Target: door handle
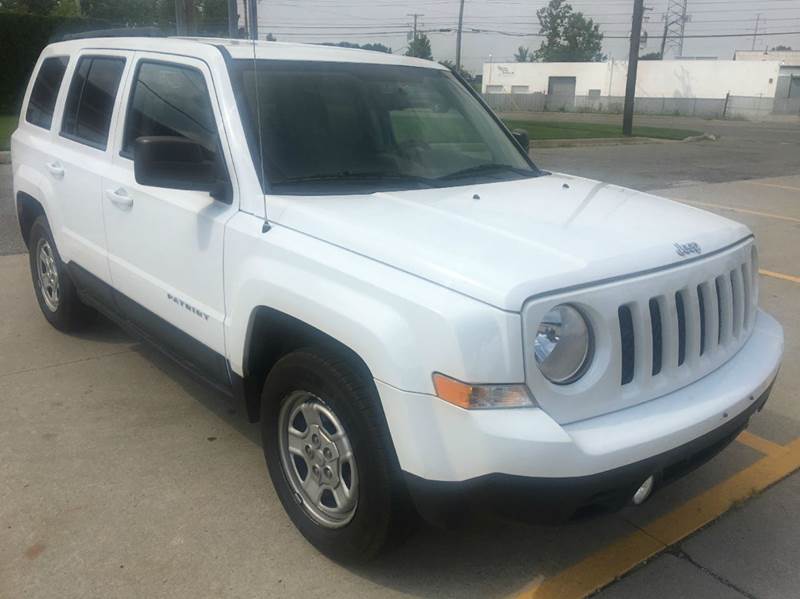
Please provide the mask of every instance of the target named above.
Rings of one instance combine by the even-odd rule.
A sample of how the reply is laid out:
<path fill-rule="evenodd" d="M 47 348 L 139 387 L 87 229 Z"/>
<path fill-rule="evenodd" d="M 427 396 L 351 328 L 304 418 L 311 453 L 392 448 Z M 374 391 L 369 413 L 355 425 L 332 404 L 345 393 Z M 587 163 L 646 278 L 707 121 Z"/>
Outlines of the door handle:
<path fill-rule="evenodd" d="M 133 200 L 124 188 L 119 188 L 115 190 L 110 189 L 105 192 L 106 197 L 114 204 L 121 208 L 129 208 L 133 206 Z"/>
<path fill-rule="evenodd" d="M 47 168 L 53 177 L 60 179 L 63 178 L 65 172 L 63 167 L 59 161 L 50 162 L 46 163 Z"/>

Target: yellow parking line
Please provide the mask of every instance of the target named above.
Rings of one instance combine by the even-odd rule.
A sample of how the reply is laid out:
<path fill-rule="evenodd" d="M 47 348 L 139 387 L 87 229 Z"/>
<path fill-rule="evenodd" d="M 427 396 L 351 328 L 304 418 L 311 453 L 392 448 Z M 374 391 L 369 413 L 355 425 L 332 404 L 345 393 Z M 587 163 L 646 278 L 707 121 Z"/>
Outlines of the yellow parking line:
<path fill-rule="evenodd" d="M 800 437 L 778 451 L 769 454 L 752 465 L 683 504 L 674 510 L 557 574 L 525 589 L 517 595 L 517 599 L 580 599 L 610 584 L 639 564 L 679 541 L 720 516 L 735 505 L 764 490 L 800 468 Z"/>
<path fill-rule="evenodd" d="M 759 269 L 759 274 L 770 277 L 788 281 L 796 283 L 800 283 L 800 277 L 795 276 L 777 272 Z"/>
<path fill-rule="evenodd" d="M 746 180 L 742 182 L 754 185 L 770 187 L 788 190 L 796 191 L 800 192 L 800 187 L 787 186 L 778 184 L 770 183 L 766 183 Z"/>
<path fill-rule="evenodd" d="M 700 207 L 717 209 L 749 214 L 769 218 L 777 219 L 792 222 L 800 223 L 800 218 L 753 210 L 704 202 L 700 202 L 678 198 L 674 198 L 678 201 Z"/>
<path fill-rule="evenodd" d="M 763 438 L 746 430 L 739 434 L 736 440 L 740 443 L 745 445 L 765 455 L 776 455 L 786 450 L 783 446 Z"/>

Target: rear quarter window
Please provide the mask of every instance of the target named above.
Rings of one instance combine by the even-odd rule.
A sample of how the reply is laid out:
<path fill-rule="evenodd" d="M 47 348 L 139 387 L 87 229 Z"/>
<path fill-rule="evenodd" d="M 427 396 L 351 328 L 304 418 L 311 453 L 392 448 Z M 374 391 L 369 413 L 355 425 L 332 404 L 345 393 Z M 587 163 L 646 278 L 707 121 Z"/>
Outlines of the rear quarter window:
<path fill-rule="evenodd" d="M 52 57 L 44 60 L 39 70 L 29 99 L 25 117 L 27 122 L 46 129 L 50 129 L 55 105 L 62 80 L 68 64 L 68 57 Z"/>
<path fill-rule="evenodd" d="M 106 149 L 111 119 L 116 97 L 125 63 L 123 58 L 100 56 L 88 56 L 80 59 L 75 70 L 70 86 L 63 115 L 61 134 L 66 137 L 102 150 Z"/>

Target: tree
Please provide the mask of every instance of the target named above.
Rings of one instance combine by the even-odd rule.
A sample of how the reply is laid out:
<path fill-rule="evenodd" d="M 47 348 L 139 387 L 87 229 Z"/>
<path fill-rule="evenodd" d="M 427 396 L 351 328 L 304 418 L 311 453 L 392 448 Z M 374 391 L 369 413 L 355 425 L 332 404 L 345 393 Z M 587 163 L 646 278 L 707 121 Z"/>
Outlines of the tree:
<path fill-rule="evenodd" d="M 660 52 L 650 52 L 639 57 L 639 60 L 661 60 L 662 56 Z"/>
<path fill-rule="evenodd" d="M 447 59 L 438 62 L 455 73 L 456 72 L 466 80 L 468 81 L 472 81 L 474 77 L 470 72 L 466 70 L 463 65 L 457 72 L 455 63 L 451 60 Z"/>
<path fill-rule="evenodd" d="M 336 43 L 330 42 L 323 42 L 322 45 L 343 47 L 348 48 L 358 49 L 388 53 L 392 53 L 392 49 L 380 43 L 369 43 L 361 45 L 345 41 Z"/>
<path fill-rule="evenodd" d="M 62 17 L 77 17 L 81 16 L 80 5 L 77 0 L 58 0 L 50 13 L 52 15 Z"/>
<path fill-rule="evenodd" d="M 606 57 L 601 53 L 603 36 L 599 29 L 599 25 L 595 24 L 592 19 L 585 18 L 581 12 L 574 12 L 572 6 L 562 0 L 551 0 L 547 6 L 537 11 L 537 15 L 540 25 L 540 33 L 544 34 L 545 38 L 540 47 L 534 54 L 534 59 L 545 62 L 568 62 L 601 61 Z"/>
<path fill-rule="evenodd" d="M 773 47 L 770 51 L 792 51 L 792 49 L 790 46 L 782 45 L 778 45 Z"/>
<path fill-rule="evenodd" d="M 515 62 L 532 62 L 534 58 L 533 53 L 528 47 L 519 46 L 517 51 L 514 56 Z"/>
<path fill-rule="evenodd" d="M 8 11 L 47 15 L 56 7 L 56 0 L 3 0 L 0 4 L 0 8 Z"/>
<path fill-rule="evenodd" d="M 362 45 L 360 49 L 380 52 L 392 54 L 392 48 L 385 45 L 381 43 L 368 43 Z"/>
<path fill-rule="evenodd" d="M 419 33 L 414 40 L 410 42 L 405 56 L 411 56 L 429 60 L 433 60 L 433 58 L 429 39 L 425 33 Z"/>

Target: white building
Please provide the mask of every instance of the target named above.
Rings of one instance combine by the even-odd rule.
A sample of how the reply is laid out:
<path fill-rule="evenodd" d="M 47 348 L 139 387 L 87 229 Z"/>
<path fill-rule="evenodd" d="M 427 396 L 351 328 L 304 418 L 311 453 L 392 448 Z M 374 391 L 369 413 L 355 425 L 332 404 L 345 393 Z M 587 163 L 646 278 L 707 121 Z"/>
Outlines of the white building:
<path fill-rule="evenodd" d="M 770 98 L 775 97 L 780 61 L 667 60 L 663 61 L 640 61 L 637 73 L 636 98 L 679 98 L 724 99 L 726 95 Z M 483 69 L 483 93 L 533 93 L 595 97 L 624 97 L 627 74 L 627 61 L 612 61 L 606 62 L 563 63 L 486 63 Z"/>
<path fill-rule="evenodd" d="M 781 99 L 800 98 L 800 51 L 737 51 L 735 54 L 735 61 L 778 61 L 780 65 L 778 82 L 776 94 L 776 98 Z"/>

